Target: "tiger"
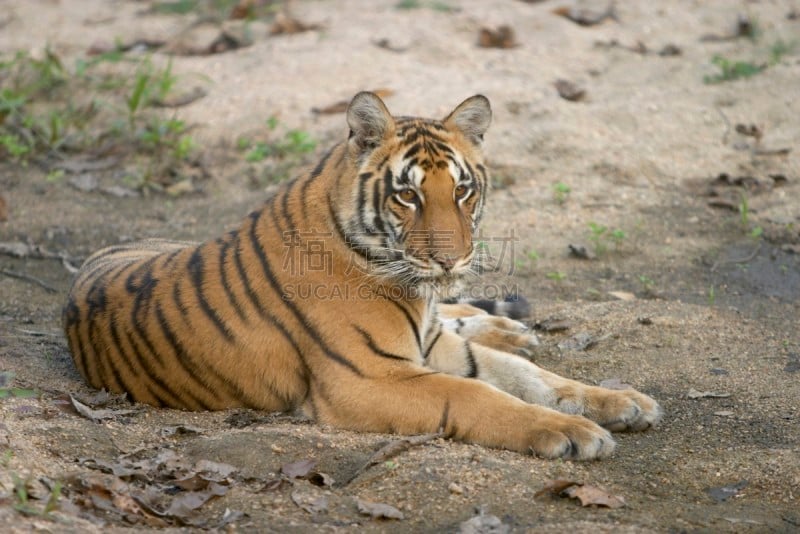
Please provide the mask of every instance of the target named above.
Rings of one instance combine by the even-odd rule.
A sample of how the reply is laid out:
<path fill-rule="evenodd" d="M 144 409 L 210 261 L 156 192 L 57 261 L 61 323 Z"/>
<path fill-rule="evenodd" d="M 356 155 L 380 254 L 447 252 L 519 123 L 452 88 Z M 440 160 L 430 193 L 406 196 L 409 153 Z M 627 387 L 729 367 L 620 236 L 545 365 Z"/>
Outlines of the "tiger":
<path fill-rule="evenodd" d="M 586 460 L 608 457 L 615 449 L 612 431 L 641 431 L 657 425 L 663 412 L 656 400 L 633 389 L 611 390 L 574 381 L 544 370 L 520 354 L 537 340 L 523 323 L 462 302 L 444 303 L 475 269 L 477 233 L 491 184 L 483 153 L 483 139 L 493 117 L 489 100 L 480 94 L 468 98 L 441 120 L 392 115 L 377 94 L 362 91 L 354 96 L 345 112 L 349 134 L 325 153 L 316 165 L 283 185 L 231 232 L 202 243 L 152 239 L 107 247 L 91 255 L 77 272 L 62 314 L 64 331 L 75 366 L 90 386 L 128 394 L 131 400 L 159 407 L 196 411 L 242 408 L 299 413 L 330 427 L 358 431 L 409 435 L 435 433 L 460 441 L 552 458 Z"/>

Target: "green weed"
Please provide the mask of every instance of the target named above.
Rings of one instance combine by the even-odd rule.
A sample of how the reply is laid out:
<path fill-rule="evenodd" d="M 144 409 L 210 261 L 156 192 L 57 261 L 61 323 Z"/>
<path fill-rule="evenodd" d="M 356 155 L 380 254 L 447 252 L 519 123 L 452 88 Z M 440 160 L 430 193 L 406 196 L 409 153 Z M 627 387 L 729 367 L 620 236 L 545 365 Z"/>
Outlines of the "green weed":
<path fill-rule="evenodd" d="M 623 230 L 619 229 L 610 230 L 607 226 L 592 222 L 588 223 L 590 232 L 589 239 L 593 246 L 596 255 L 601 256 L 607 252 L 609 244 L 613 244 L 616 249 L 620 248 L 626 238 L 626 234 Z"/>
<path fill-rule="evenodd" d="M 552 185 L 553 196 L 556 203 L 561 204 L 565 203 L 571 191 L 571 187 L 562 182 L 558 182 Z"/>
<path fill-rule="evenodd" d="M 717 55 L 712 58 L 711 62 L 720 69 L 719 73 L 712 75 L 706 75 L 703 81 L 707 84 L 714 84 L 752 77 L 766 69 L 767 64 L 758 64 L 748 61 L 736 61 L 730 60 L 722 56 Z"/>
<path fill-rule="evenodd" d="M 545 275 L 547 279 L 553 280 L 559 282 L 565 279 L 567 275 L 565 273 L 557 271 L 552 271 L 554 272 L 549 272 Z"/>

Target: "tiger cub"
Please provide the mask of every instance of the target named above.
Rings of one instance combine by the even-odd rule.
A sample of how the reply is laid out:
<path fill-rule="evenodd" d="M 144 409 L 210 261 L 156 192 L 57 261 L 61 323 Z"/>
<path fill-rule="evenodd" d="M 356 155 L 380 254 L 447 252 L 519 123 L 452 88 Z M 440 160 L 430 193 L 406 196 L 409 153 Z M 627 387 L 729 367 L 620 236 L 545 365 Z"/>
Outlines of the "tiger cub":
<path fill-rule="evenodd" d="M 92 255 L 79 270 L 63 313 L 63 326 L 76 367 L 92 387 L 127 393 L 137 402 L 189 410 L 218 410 L 240 406 L 269 411 L 300 410 L 318 421 L 351 430 L 411 434 L 441 431 L 453 439 L 555 458 L 593 459 L 608 456 L 615 447 L 609 430 L 644 430 L 658 423 L 662 411 L 652 398 L 632 390 L 618 391 L 589 386 L 550 373 L 511 352 L 534 340 L 519 323 L 464 304 L 437 304 L 436 296 L 452 288 L 471 268 L 477 254 L 473 239 L 483 214 L 489 182 L 480 147 L 492 116 L 489 101 L 480 94 L 467 99 L 442 120 L 392 116 L 378 96 L 364 91 L 353 98 L 347 111 L 349 136 L 326 153 L 313 170 L 289 182 L 235 230 L 205 244 L 152 240 L 109 247 Z"/>

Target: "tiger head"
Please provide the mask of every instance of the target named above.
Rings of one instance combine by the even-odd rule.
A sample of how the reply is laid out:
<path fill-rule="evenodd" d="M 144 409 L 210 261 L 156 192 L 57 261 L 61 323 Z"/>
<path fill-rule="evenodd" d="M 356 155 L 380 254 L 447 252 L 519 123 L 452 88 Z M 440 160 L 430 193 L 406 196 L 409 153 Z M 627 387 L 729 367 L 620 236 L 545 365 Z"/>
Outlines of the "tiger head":
<path fill-rule="evenodd" d="M 479 94 L 466 100 L 442 120 L 401 117 L 393 117 L 379 97 L 372 93 L 362 91 L 353 98 L 346 114 L 350 132 L 347 148 L 350 162 L 355 168 L 350 211 L 346 224 L 350 245 L 369 260 L 373 273 L 406 285 L 432 285 L 437 288 L 449 287 L 471 270 L 476 258 L 473 236 L 480 221 L 488 187 L 488 174 L 483 162 L 481 144 L 491 120 L 491 108 L 487 98 Z"/>

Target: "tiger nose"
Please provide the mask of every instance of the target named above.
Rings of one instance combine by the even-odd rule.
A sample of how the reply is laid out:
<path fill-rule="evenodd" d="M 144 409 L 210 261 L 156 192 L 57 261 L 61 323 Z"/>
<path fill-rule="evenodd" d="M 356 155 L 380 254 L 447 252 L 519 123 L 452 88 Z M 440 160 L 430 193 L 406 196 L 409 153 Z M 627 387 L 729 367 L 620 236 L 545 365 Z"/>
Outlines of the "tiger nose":
<path fill-rule="evenodd" d="M 455 265 L 458 260 L 456 256 L 445 254 L 440 254 L 433 257 L 433 259 L 446 271 L 450 271 Z"/>

